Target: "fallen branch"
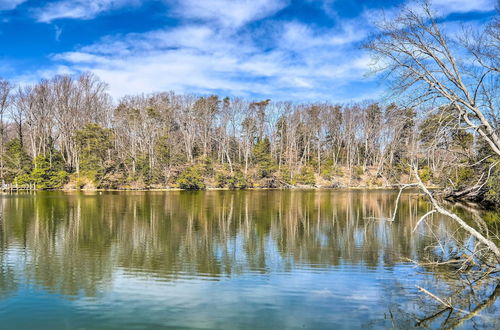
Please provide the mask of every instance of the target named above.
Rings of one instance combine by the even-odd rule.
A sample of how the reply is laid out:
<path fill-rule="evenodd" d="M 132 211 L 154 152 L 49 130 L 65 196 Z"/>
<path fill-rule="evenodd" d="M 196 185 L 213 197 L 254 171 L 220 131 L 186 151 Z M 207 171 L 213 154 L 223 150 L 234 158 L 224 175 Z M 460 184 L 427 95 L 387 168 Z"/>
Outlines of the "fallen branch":
<path fill-rule="evenodd" d="M 386 218 L 368 217 L 363 218 L 367 220 L 387 221 L 391 221 L 391 222 L 395 221 L 396 214 L 398 209 L 399 201 L 402 193 L 404 189 L 415 186 L 417 186 L 418 185 L 414 183 L 412 184 L 405 184 L 399 185 L 400 188 L 396 199 L 395 206 L 394 210 L 390 218 Z"/>
<path fill-rule="evenodd" d="M 496 244 L 490 240 L 486 238 L 474 228 L 468 225 L 465 221 L 455 214 L 443 208 L 423 183 L 420 178 L 418 174 L 418 170 L 415 166 L 414 170 L 414 174 L 418 182 L 417 184 L 420 188 L 429 198 L 435 210 L 441 214 L 445 215 L 450 218 L 457 222 L 461 227 L 467 231 L 482 243 L 488 247 L 495 255 L 500 260 L 500 250 Z"/>
<path fill-rule="evenodd" d="M 435 210 L 432 210 L 428 212 L 419 219 L 416 224 L 412 232 L 415 232 L 420 223 L 426 218 L 430 215 L 438 211 Z"/>
<path fill-rule="evenodd" d="M 463 190 L 459 191 L 453 191 L 449 193 L 444 196 L 446 199 L 450 199 L 454 200 L 459 199 L 466 197 L 470 199 L 476 200 L 483 194 L 482 190 L 490 178 L 492 169 L 500 162 L 496 162 L 489 166 L 486 178 L 483 181 L 484 173 L 482 173 L 480 177 L 474 185 Z"/>
<path fill-rule="evenodd" d="M 453 309 L 451 302 L 448 302 L 442 299 L 425 289 L 417 285 L 416 287 L 421 291 L 428 295 L 435 300 L 440 303 L 444 306 L 449 309 Z"/>

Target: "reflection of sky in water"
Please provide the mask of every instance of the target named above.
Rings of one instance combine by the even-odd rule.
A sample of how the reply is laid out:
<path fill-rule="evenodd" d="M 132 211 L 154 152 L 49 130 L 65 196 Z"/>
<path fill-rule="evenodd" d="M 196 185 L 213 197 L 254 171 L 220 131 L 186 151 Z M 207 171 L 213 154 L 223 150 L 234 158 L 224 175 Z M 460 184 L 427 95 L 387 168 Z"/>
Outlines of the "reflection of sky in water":
<path fill-rule="evenodd" d="M 364 215 L 386 216 L 392 211 L 394 194 L 387 192 L 225 192 L 154 194 L 106 194 L 102 196 L 41 194 L 34 198 L 25 197 L 4 199 L 0 251 L 0 318 L 4 329 L 105 328 L 259 328 L 329 328 L 394 327 L 388 315 L 395 314 L 401 327 L 414 326 L 412 315 L 423 315 L 422 310 L 432 311 L 436 304 L 427 302 L 417 290 L 416 285 L 447 293 L 435 275 L 401 261 L 401 257 L 420 258 L 429 241 L 425 225 L 414 234 L 412 230 L 419 217 L 429 209 L 425 202 L 403 195 L 396 222 L 366 221 Z M 436 217 L 433 222 L 436 235 L 453 228 L 448 221 Z M 485 316 L 486 320 L 498 315 L 498 301 Z"/>
<path fill-rule="evenodd" d="M 101 327 L 118 327 L 169 326 L 174 328 L 188 325 L 193 328 L 234 328 L 230 325 L 246 328 L 270 327 L 275 328 L 326 328 L 336 327 L 357 328 L 367 324 L 368 320 L 380 319 L 391 304 L 409 300 L 410 296 L 391 299 L 385 292 L 388 286 L 394 285 L 394 279 L 398 278 L 403 286 L 415 280 L 405 277 L 409 270 L 408 266 L 400 266 L 391 271 L 381 269 L 369 270 L 362 266 L 343 265 L 326 269 L 299 267 L 290 272 L 279 272 L 267 274 L 250 273 L 213 280 L 202 279 L 191 275 L 182 276 L 172 282 L 118 268 L 112 274 L 112 285 L 90 298 L 83 295 L 66 299 L 56 294 L 49 294 L 41 288 L 22 285 L 16 295 L 3 301 L 4 308 L 9 310 L 9 315 L 1 315 L 4 322 L 28 326 L 37 320 L 38 328 L 52 329 L 59 326 L 80 327 L 92 326 L 97 321 Z M 36 310 L 28 319 L 24 318 L 26 304 Z"/>

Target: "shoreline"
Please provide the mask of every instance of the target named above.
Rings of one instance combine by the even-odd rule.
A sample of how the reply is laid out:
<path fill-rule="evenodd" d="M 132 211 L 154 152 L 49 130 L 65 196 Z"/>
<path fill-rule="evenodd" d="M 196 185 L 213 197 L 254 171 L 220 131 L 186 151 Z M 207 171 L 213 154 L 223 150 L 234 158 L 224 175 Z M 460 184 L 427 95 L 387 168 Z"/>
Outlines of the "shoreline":
<path fill-rule="evenodd" d="M 268 188 L 260 187 L 237 189 L 226 188 L 210 187 L 203 189 L 185 189 L 173 187 L 171 188 L 139 188 L 135 189 L 131 188 L 119 188 L 111 189 L 99 188 L 85 189 L 87 188 L 79 189 L 37 189 L 26 191 L 27 192 L 59 191 L 62 192 L 158 192 L 181 191 L 259 191 L 265 191 L 267 190 L 284 191 L 308 190 L 312 191 L 329 190 L 333 191 L 350 190 L 398 190 L 398 185 L 393 185 L 391 186 L 358 186 L 336 187 L 318 186 L 320 187 L 310 186 L 282 187 L 276 188 Z M 443 188 L 438 186 L 429 186 L 428 188 L 433 190 Z M 5 191 L 2 193 L 13 193 L 11 192 Z"/>

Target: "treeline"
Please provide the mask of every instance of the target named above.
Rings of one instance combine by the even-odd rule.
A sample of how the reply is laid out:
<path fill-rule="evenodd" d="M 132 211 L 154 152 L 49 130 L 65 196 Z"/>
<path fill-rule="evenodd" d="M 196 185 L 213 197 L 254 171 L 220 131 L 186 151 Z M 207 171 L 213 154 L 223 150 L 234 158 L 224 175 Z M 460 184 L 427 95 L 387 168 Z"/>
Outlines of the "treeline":
<path fill-rule="evenodd" d="M 417 116 L 416 111 L 393 104 L 385 106 L 375 103 L 340 105 L 326 103 L 298 104 L 289 102 L 255 101 L 215 96 L 179 95 L 172 92 L 126 96 L 113 105 L 105 84 L 92 74 L 87 73 L 78 77 L 58 76 L 31 86 L 16 87 L 4 79 L 0 83 L 0 177 L 3 182 L 20 184 L 34 182 L 41 189 L 68 188 L 154 188 L 177 187 L 189 189 L 201 189 L 208 187 L 246 188 L 251 187 L 286 187 L 300 185 L 335 186 L 360 185 L 384 185 L 405 180 L 409 163 L 418 162 L 425 180 L 460 185 L 474 177 L 474 167 L 469 165 L 484 157 L 474 135 L 464 130 L 453 119 L 453 107 L 441 107 L 427 111 L 425 116 Z"/>

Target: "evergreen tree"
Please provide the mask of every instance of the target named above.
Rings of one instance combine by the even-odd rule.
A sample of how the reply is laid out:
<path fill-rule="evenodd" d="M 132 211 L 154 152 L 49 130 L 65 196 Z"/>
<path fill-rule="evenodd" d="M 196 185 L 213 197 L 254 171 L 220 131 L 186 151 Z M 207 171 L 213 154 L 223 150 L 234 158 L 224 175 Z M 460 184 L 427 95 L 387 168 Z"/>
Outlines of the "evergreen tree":
<path fill-rule="evenodd" d="M 35 183 L 38 189 L 57 189 L 62 187 L 68 181 L 68 174 L 65 170 L 64 166 L 64 162 L 60 153 L 56 151 L 53 151 L 47 154 L 43 154 L 36 157 L 33 162 L 34 167 L 30 173 L 21 175 L 15 179 L 20 184 Z"/>
<path fill-rule="evenodd" d="M 80 161 L 80 168 L 77 170 L 81 171 L 81 175 L 84 176 L 93 181 L 97 180 L 103 176 L 106 168 L 106 160 L 111 159 L 109 154 L 113 146 L 113 134 L 111 130 L 93 123 L 86 125 L 75 133 Z"/>
<path fill-rule="evenodd" d="M 4 162 L 5 177 L 6 182 L 14 182 L 15 178 L 20 176 L 29 174 L 32 169 L 32 162 L 30 156 L 26 152 L 23 147 L 21 141 L 18 139 L 11 139 L 6 145 L 6 152 L 2 155 Z"/>
<path fill-rule="evenodd" d="M 257 174 L 258 178 L 269 178 L 275 170 L 275 165 L 272 157 L 270 151 L 270 142 L 267 137 L 263 139 L 261 139 L 257 142 L 253 149 L 253 160 L 257 168 Z"/>

